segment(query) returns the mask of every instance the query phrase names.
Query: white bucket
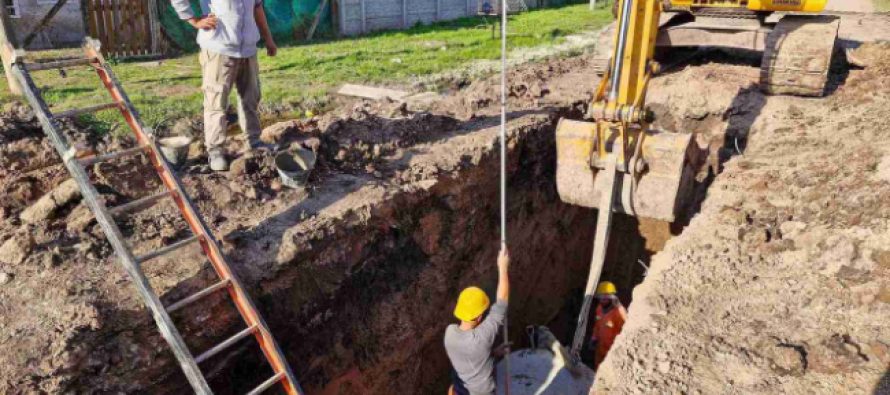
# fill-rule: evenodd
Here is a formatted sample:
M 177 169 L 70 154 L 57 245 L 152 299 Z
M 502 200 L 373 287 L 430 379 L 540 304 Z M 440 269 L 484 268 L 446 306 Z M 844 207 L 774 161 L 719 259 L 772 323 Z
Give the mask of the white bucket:
M 309 177 L 316 164 L 317 157 L 312 151 L 303 149 L 297 149 L 293 151 L 287 151 L 279 153 L 275 158 L 275 165 L 283 185 L 295 189 L 301 189 L 305 188 Z
M 183 136 L 177 136 L 173 137 L 168 137 L 159 139 L 158 142 L 162 154 L 167 161 L 174 167 L 178 167 L 185 163 L 189 150 L 189 146 L 193 140 L 189 137 Z

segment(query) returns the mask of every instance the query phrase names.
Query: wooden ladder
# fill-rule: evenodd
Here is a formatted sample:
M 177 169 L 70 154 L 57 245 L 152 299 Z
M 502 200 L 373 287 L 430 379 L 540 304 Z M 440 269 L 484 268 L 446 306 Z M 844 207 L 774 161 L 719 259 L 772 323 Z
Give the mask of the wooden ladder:
M 21 51 L 17 53 L 9 66 L 13 75 L 23 88 L 24 94 L 51 142 L 62 158 L 64 164 L 80 188 L 84 201 L 94 214 L 124 268 L 131 278 L 152 314 L 161 334 L 169 344 L 193 389 L 199 394 L 211 394 L 210 386 L 197 365 L 250 336 L 254 336 L 275 374 L 248 394 L 259 394 L 279 383 L 289 395 L 303 393 L 283 354 L 242 284 L 226 261 L 220 247 L 184 190 L 180 181 L 160 152 L 152 132 L 144 127 L 135 108 L 100 52 L 100 42 L 87 37 L 82 46 L 86 57 L 25 64 Z M 227 290 L 246 324 L 246 328 L 194 358 L 171 319 L 170 314 L 223 289 Z M 217 273 L 220 281 L 196 293 L 168 306 L 163 305 L 141 269 L 141 265 L 150 260 L 194 244 L 199 245 Z M 90 180 L 86 168 L 102 161 L 143 153 L 148 157 L 164 186 L 166 191 L 108 209 Z M 193 236 L 140 256 L 133 255 L 113 217 L 147 207 L 166 197 L 173 200 L 190 228 Z M 92 66 L 112 98 L 110 103 L 52 114 L 31 77 L 30 72 L 78 66 Z M 104 154 L 82 153 L 70 145 L 60 128 L 57 120 L 109 109 L 118 109 L 135 136 L 137 143 L 135 148 Z

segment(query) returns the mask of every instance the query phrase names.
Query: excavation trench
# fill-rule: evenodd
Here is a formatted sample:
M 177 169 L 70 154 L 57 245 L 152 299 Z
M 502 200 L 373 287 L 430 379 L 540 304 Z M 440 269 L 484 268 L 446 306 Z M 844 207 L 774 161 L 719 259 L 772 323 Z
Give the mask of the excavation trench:
M 478 284 L 493 294 L 496 278 L 494 263 L 498 247 L 498 158 L 495 84 L 482 82 L 442 100 L 464 112 L 435 109 L 469 121 L 446 120 L 422 111 L 392 112 L 386 119 L 401 122 L 412 139 L 376 167 L 355 159 L 367 153 L 346 149 L 342 167 L 328 168 L 312 183 L 317 189 L 307 200 L 271 187 L 275 169 L 261 166 L 251 175 L 222 175 L 186 168 L 183 179 L 210 225 L 218 231 L 225 251 L 265 317 L 305 389 L 314 394 L 441 393 L 447 386 L 449 365 L 440 341 L 461 288 Z M 11 190 L 0 205 L 0 236 L 6 245 L 25 234 L 36 239 L 18 266 L 2 266 L 7 284 L 0 289 L 0 342 L 5 346 L 0 366 L 0 392 L 59 392 L 187 393 L 190 389 L 167 345 L 84 207 L 74 202 L 58 208 L 55 218 L 25 227 L 18 220 L 19 214 L 68 176 L 64 169 L 46 170 L 38 177 L 15 173 L 58 158 L 35 127 L 0 134 L 5 185 Z M 518 109 L 511 117 L 509 151 L 509 231 L 514 288 L 510 310 L 511 340 L 523 347 L 525 325 L 547 324 L 564 344 L 570 340 L 589 266 L 597 212 L 561 203 L 555 188 L 554 124 L 562 115 L 578 119 L 583 111 L 566 103 L 583 103 L 594 77 L 576 71 L 588 68 L 582 59 L 556 61 L 516 77 L 510 103 Z M 757 87 L 758 69 L 744 65 L 705 64 L 662 75 L 652 81 L 648 100 L 658 114 L 657 129 L 693 133 L 706 158 L 690 213 L 697 211 L 712 180 L 719 186 L 724 161 L 745 151 L 748 136 L 768 130 L 779 138 L 813 140 L 805 134 L 790 134 L 812 122 L 801 109 L 809 105 L 772 97 L 794 122 L 778 122 Z M 641 281 L 649 260 L 677 231 L 666 224 L 616 216 L 603 277 L 617 283 L 621 299 L 629 305 L 633 287 Z M 245 327 L 224 294 L 210 296 L 200 307 L 173 316 L 194 354 L 208 349 Z M 244 394 L 272 374 L 253 342 L 245 342 L 201 364 L 217 393 Z M 165 303 L 170 304 L 219 280 L 199 254 L 182 254 L 147 265 L 145 270 Z M 606 365 L 619 355 L 624 366 L 633 366 L 620 381 L 648 389 L 653 381 L 639 377 L 665 373 L 635 362 L 682 358 L 689 355 L 659 353 L 665 330 L 630 351 L 613 352 Z M 159 207 L 125 224 L 125 231 L 153 249 L 182 235 Z M 131 162 L 96 169 L 112 203 L 134 200 L 141 179 Z M 380 137 L 380 122 L 363 127 L 318 131 L 323 151 L 329 134 L 356 140 Z M 647 289 L 661 287 L 665 267 L 674 268 L 676 256 L 661 254 Z M 708 256 L 714 279 L 737 281 L 721 269 L 721 255 Z M 720 212 L 744 213 L 733 206 L 762 203 L 742 201 L 743 191 Z M 756 161 L 744 161 L 729 178 L 762 165 Z M 701 326 L 701 310 L 690 310 L 689 328 Z M 641 332 L 626 331 L 616 347 L 639 338 Z M 751 228 L 761 221 L 752 212 L 739 218 Z M 747 273 L 751 256 L 740 256 L 737 271 Z M 763 190 L 777 179 L 765 177 L 750 188 Z M 697 331 L 685 327 L 671 336 L 673 342 Z M 731 239 L 757 235 L 725 228 Z M 704 338 L 687 340 L 707 349 L 714 343 Z M 696 265 L 685 276 L 698 285 Z M 539 99 L 561 103 L 545 111 Z M 369 111 L 361 116 L 380 119 L 384 111 Z M 763 323 L 740 315 L 742 325 Z M 694 220 L 685 237 L 698 235 Z M 751 367 L 750 352 L 742 350 L 747 359 L 740 366 Z M 338 155 L 321 155 L 322 165 Z
M 495 128 L 453 137 L 486 141 L 471 154 L 463 155 L 453 171 L 359 207 L 332 221 L 317 223 L 279 235 L 273 222 L 258 226 L 241 244 L 276 252 L 277 261 L 263 277 L 260 305 L 305 388 L 313 393 L 337 394 L 364 393 L 436 393 L 446 389 L 449 365 L 441 343 L 444 327 L 454 320 L 451 313 L 457 293 L 464 287 L 476 284 L 493 293 L 496 281 L 495 259 L 498 247 L 498 185 L 499 165 L 494 136 Z M 513 265 L 513 294 L 510 310 L 511 340 L 524 345 L 524 327 L 533 324 L 548 324 L 564 343 L 570 340 L 588 271 L 594 235 L 596 211 L 560 203 L 554 182 L 555 160 L 554 125 L 560 114 L 555 112 L 516 121 L 509 147 L 508 233 Z M 616 282 L 626 303 L 634 286 L 641 281 L 650 255 L 661 249 L 670 232 L 666 223 L 641 223 L 631 217 L 617 216 L 603 278 Z M 222 363 L 213 384 L 218 388 L 232 388 L 232 393 L 245 393 L 272 373 L 251 368 L 262 364 L 258 354 L 249 354 L 237 363 Z M 427 146 L 429 154 L 448 146 Z M 240 259 L 254 251 L 238 252 Z
M 499 179 L 498 118 L 491 107 L 492 84 L 484 83 L 443 99 L 432 112 L 361 106 L 302 130 L 287 132 L 318 144 L 320 165 L 309 197 L 272 187 L 277 177 L 268 157 L 234 162 L 225 176 L 201 170 L 207 159 L 196 154 L 182 171 L 184 183 L 250 292 L 304 387 L 312 394 L 436 393 L 447 387 L 449 365 L 441 343 L 459 291 L 468 285 L 479 285 L 493 294 L 496 280 L 495 259 L 498 247 Z M 56 252 L 44 246 L 28 260 L 28 268 L 52 261 L 53 255 L 78 263 L 53 269 L 48 286 L 38 275 L 16 274 L 31 289 L 51 289 L 66 294 L 45 296 L 63 308 L 38 310 L 40 322 L 23 324 L 46 327 L 56 321 L 67 323 L 62 332 L 40 331 L 41 336 L 15 343 L 9 372 L 35 372 L 20 376 L 10 387 L 59 392 L 89 388 L 104 392 L 184 393 L 190 389 L 171 352 L 97 229 L 75 202 L 59 209 L 56 218 L 37 227 L 38 241 L 77 236 Z M 525 326 L 546 324 L 564 344 L 571 338 L 589 267 L 597 212 L 562 203 L 556 193 L 554 124 L 562 117 L 581 119 L 589 75 L 571 72 L 585 65 L 575 58 L 519 75 L 509 126 L 509 242 L 513 259 L 510 340 L 523 347 Z M 602 277 L 618 284 L 620 298 L 629 305 L 633 287 L 642 280 L 651 255 L 661 250 L 672 234 L 669 225 L 617 215 Z M 220 292 L 173 316 L 191 351 L 198 355 L 244 329 L 244 324 L 226 295 Z M 184 251 L 145 265 L 145 272 L 165 304 L 175 303 L 219 280 L 198 251 Z M 252 340 L 245 341 L 200 365 L 218 393 L 243 394 L 272 375 Z M 689 119 L 716 133 L 698 145 L 721 151 L 724 127 L 742 115 L 725 114 L 735 95 L 728 95 L 721 106 L 684 114 L 684 101 L 670 96 L 652 102 L 665 103 L 662 129 L 696 131 Z M 168 244 L 187 233 L 175 220 L 174 209 L 160 204 L 123 223 L 123 230 L 142 251 Z M 110 202 L 121 204 L 146 194 L 136 163 L 119 163 L 95 170 Z M 34 296 L 9 292 L 8 317 L 27 314 L 23 308 Z M 54 356 L 35 371 L 28 359 L 47 344 Z M 66 176 L 61 170 L 39 181 L 48 187 Z M 36 198 L 0 209 L 16 214 Z M 43 148 L 36 135 L 14 143 Z M 451 117 L 449 108 L 476 113 Z M 52 150 L 40 148 L 46 158 L 54 158 Z M 544 94 L 553 107 L 537 102 Z M 541 79 L 551 78 L 546 91 Z
M 442 345 L 443 330 L 451 321 L 456 296 L 465 286 L 479 285 L 493 295 L 496 281 L 495 259 L 499 245 L 499 174 L 498 117 L 477 115 L 466 122 L 422 112 L 389 118 L 362 111 L 325 125 L 319 135 L 321 172 L 311 181 L 315 189 L 307 199 L 287 190 L 260 197 L 276 176 L 268 161 L 233 163 L 233 171 L 224 176 L 184 168 L 184 182 L 210 224 L 217 229 L 227 256 L 251 293 L 304 388 L 317 394 L 436 393 L 447 387 L 449 364 Z M 510 340 L 522 348 L 526 325 L 547 325 L 565 345 L 572 337 L 589 268 L 597 212 L 562 203 L 556 191 L 555 124 L 562 117 L 580 119 L 583 105 L 566 105 L 514 112 L 508 128 L 508 233 L 512 259 L 513 292 L 510 309 Z M 88 298 L 73 330 L 59 343 L 61 352 L 42 378 L 23 377 L 36 388 L 59 389 L 97 388 L 104 391 L 180 393 L 190 390 L 173 356 L 136 294 L 111 258 L 83 283 Z M 633 288 L 642 281 L 651 256 L 662 249 L 674 230 L 667 224 L 616 215 L 602 278 L 618 284 L 620 298 L 629 306 Z M 195 355 L 242 331 L 245 326 L 227 296 L 219 292 L 172 316 Z M 252 339 L 207 360 L 201 366 L 217 393 L 243 394 L 273 375 Z M 171 305 L 219 280 L 197 251 L 185 252 L 147 264 L 145 271 L 165 304 Z M 171 208 L 160 205 L 123 224 L 125 232 L 157 247 L 181 235 L 170 219 Z M 109 188 L 130 201 L 138 196 L 135 190 L 152 189 L 136 177 L 104 178 Z M 368 141 L 384 146 L 391 137 L 405 142 L 381 160 L 363 164 Z M 77 208 L 66 208 L 59 221 L 49 223 L 49 231 L 70 228 L 65 218 L 79 218 Z M 710 139 L 717 148 L 723 123 L 702 126 L 719 132 Z M 672 120 L 677 130 L 690 126 L 683 115 Z M 97 234 L 93 248 L 108 258 Z M 696 120 L 720 116 L 724 108 Z M 134 164 L 121 164 L 116 169 L 136 169 Z M 704 197 L 706 178 L 697 195 Z

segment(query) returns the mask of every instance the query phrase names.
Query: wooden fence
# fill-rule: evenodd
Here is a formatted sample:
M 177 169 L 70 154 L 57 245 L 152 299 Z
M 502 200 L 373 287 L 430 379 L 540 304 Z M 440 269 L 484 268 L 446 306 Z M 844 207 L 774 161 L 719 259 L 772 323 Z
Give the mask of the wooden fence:
M 124 57 L 154 56 L 160 54 L 160 25 L 158 20 L 156 0 L 83 0 L 84 19 L 87 25 L 88 35 L 98 39 L 102 44 L 102 51 L 105 56 Z

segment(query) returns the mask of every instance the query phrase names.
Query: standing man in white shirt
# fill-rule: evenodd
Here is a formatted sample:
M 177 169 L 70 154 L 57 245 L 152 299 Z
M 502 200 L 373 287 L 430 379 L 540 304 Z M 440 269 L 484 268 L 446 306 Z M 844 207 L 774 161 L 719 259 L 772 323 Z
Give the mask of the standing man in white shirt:
M 211 169 L 215 171 L 224 171 L 229 168 L 224 147 L 227 123 L 225 111 L 228 104 L 228 98 L 233 86 L 238 90 L 238 112 L 240 127 L 248 136 L 249 149 L 261 148 L 259 137 L 261 130 L 259 115 L 259 105 L 261 97 L 257 56 L 257 43 L 262 38 L 269 56 L 276 56 L 277 48 L 269 28 L 263 5 L 263 0 L 200 0 L 202 15 L 195 15 L 188 0 L 170 0 L 180 18 L 187 21 L 198 30 L 197 42 L 201 49 L 199 58 L 203 75 L 205 144 Z

